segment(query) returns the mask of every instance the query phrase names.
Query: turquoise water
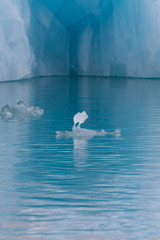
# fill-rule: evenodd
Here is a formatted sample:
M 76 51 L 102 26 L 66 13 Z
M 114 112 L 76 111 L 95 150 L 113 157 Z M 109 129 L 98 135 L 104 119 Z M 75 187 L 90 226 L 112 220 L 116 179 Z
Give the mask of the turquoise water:
M 160 239 L 160 81 L 156 80 L 112 78 L 71 78 L 59 77 L 55 78 L 49 77 L 0 84 L 0 105 L 3 106 L 7 103 L 11 105 L 16 104 L 16 99 L 22 99 L 28 104 L 44 109 L 44 114 L 38 119 L 29 119 L 25 121 L 9 120 L 11 121 L 0 120 L 0 231 L 0 240 L 26 240 L 30 239 L 37 240 L 47 239 L 62 240 L 95 240 Z M 110 136 L 76 139 L 71 138 L 65 139 L 57 139 L 55 131 L 71 130 L 73 123 L 73 116 L 79 111 L 85 110 L 89 117 L 82 126 L 89 129 L 113 131 L 118 128 L 122 131 L 120 137 Z

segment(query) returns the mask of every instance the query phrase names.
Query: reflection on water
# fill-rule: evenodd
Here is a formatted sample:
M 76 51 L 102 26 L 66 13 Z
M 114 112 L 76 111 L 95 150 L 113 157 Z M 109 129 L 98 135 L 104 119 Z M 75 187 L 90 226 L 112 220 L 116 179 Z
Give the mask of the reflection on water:
M 160 183 L 160 109 L 159 80 L 92 78 L 57 78 L 41 78 L 18 82 L 0 83 L 0 95 L 1 107 L 7 103 L 11 105 L 18 99 L 23 99 L 27 105 L 38 106 L 45 111 L 40 119 L 29 119 L 23 123 L 13 120 L 7 122 L 0 119 L 0 179 L 1 183 L 0 190 L 0 239 L 6 240 L 31 239 L 77 240 L 100 239 L 110 240 L 131 239 L 160 239 L 160 193 L 159 189 Z M 56 138 L 56 130 L 62 130 L 71 129 L 73 116 L 78 112 L 86 111 L 90 117 L 84 124 L 84 128 L 96 130 L 105 129 L 112 132 L 119 127 L 123 132 L 119 138 L 112 135 L 106 136 L 97 136 L 90 138 Z
M 78 171 L 79 167 L 80 169 L 85 167 L 86 165 L 86 161 L 88 157 L 88 153 L 87 149 L 88 143 L 88 139 L 73 139 L 73 143 L 74 149 L 73 151 L 74 155 L 74 164 Z

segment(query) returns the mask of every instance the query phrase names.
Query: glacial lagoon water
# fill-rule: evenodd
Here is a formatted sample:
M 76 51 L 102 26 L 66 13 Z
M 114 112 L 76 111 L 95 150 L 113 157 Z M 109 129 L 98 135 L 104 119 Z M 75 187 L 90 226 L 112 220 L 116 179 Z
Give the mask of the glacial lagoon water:
M 17 99 L 23 99 L 26 104 L 44 109 L 44 114 L 38 119 L 19 119 L 8 120 L 0 119 L 0 228 L 0 239 L 5 240 L 73 240 L 95 240 L 160 239 L 160 80 L 153 79 L 91 78 L 46 77 L 5 83 L 0 83 L 0 106 L 16 104 Z M 86 111 L 89 117 L 82 126 L 87 129 L 113 131 L 121 128 L 121 136 L 117 137 L 113 135 L 78 138 L 56 138 L 56 131 L 72 130 L 73 122 L 73 116 L 78 112 Z

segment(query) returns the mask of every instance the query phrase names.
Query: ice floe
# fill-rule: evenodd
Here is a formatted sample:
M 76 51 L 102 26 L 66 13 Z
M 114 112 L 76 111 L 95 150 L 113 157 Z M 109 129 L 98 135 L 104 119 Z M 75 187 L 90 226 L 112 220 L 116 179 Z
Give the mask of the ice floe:
M 82 128 L 81 129 L 80 125 L 85 122 L 88 117 L 87 113 L 84 110 L 82 113 L 78 112 L 73 118 L 74 124 L 72 128 L 72 131 L 64 130 L 66 131 L 56 131 L 56 137 L 59 138 L 67 138 L 71 137 L 76 138 L 90 138 L 96 136 L 100 136 L 111 135 L 120 136 L 120 132 L 122 132 L 118 129 L 113 132 L 109 132 L 104 130 L 97 131 L 99 130 L 94 130 Z
M 4 106 L 0 107 L 0 118 L 6 120 L 24 120 L 32 118 L 35 118 L 40 116 L 43 115 L 44 111 L 45 110 L 38 108 L 40 107 L 36 107 L 28 105 L 28 106 L 21 100 L 17 100 L 17 104 L 15 106 L 11 106 L 7 104 Z

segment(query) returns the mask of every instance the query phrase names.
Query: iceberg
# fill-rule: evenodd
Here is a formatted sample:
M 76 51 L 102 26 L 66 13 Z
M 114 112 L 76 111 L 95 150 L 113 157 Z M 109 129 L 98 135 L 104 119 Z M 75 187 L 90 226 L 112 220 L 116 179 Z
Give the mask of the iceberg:
M 75 139 L 80 139 L 87 138 L 85 139 L 91 138 L 95 136 L 102 136 L 111 135 L 120 136 L 120 132 L 122 132 L 118 129 L 113 132 L 108 132 L 104 130 L 98 131 L 99 130 L 94 130 L 82 128 L 81 129 L 80 125 L 85 122 L 85 121 L 88 117 L 87 113 L 84 110 L 82 113 L 78 112 L 73 118 L 74 124 L 72 128 L 72 131 L 64 130 L 66 131 L 56 131 L 56 137 L 59 138 L 66 138 L 73 137 Z
M 0 7 L 0 81 L 12 80 L 35 76 L 50 75 L 75 75 L 108 76 L 141 77 L 160 77 L 160 45 L 159 41 L 160 35 L 160 0 L 136 0 L 132 1 L 124 0 L 72 0 L 68 1 L 60 0 L 36 0 L 32 1 L 24 0 L 0 0 Z
M 0 107 L 0 119 L 9 120 L 22 120 L 33 119 L 38 117 L 44 114 L 44 110 L 39 108 L 39 107 L 30 106 L 26 106 L 26 104 L 21 100 L 17 100 L 17 104 L 14 106 L 6 105 L 2 107 Z
M 23 19 L 20 13 L 18 5 L 16 6 L 17 0 L 13 1 L 7 0 L 1 0 L 0 3 L 0 81 L 11 80 L 22 79 L 20 78 L 28 77 L 32 75 L 32 65 L 34 61 L 34 55 L 33 55 L 24 22 L 27 19 Z
M 80 125 L 85 122 L 88 117 L 87 113 L 84 111 L 80 113 L 79 111 L 77 114 L 75 114 L 73 118 L 74 124 L 72 128 L 73 131 L 80 128 Z M 78 124 L 76 127 L 77 122 Z

